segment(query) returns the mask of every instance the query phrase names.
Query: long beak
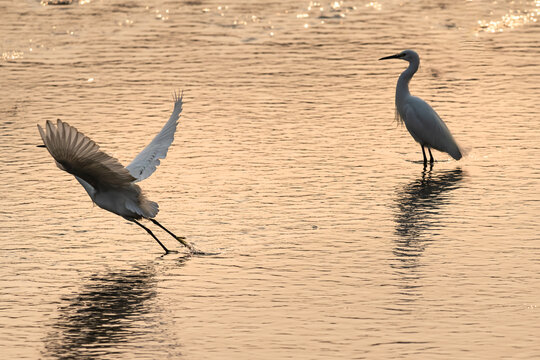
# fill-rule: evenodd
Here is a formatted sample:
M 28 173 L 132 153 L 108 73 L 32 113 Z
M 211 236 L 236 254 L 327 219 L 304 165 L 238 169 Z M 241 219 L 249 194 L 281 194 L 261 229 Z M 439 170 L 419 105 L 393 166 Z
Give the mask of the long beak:
M 379 60 L 384 60 L 391 59 L 400 58 L 401 56 L 401 54 L 399 53 L 394 55 L 393 55 L 380 58 Z
M 38 145 L 35 147 L 46 148 L 46 146 L 44 145 Z

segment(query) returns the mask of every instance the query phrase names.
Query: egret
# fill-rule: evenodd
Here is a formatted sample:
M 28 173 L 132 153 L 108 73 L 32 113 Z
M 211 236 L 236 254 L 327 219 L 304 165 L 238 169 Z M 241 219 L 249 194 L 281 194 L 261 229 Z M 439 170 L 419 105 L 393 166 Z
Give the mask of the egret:
M 460 149 L 446 125 L 443 121 L 431 106 L 421 99 L 410 94 L 408 85 L 411 79 L 418 69 L 420 61 L 419 56 L 414 50 L 406 50 L 397 54 L 381 58 L 378 60 L 399 59 L 409 62 L 409 66 L 400 76 L 397 83 L 395 100 L 396 112 L 396 120 L 400 123 L 404 123 L 407 129 L 416 142 L 421 145 L 425 167 L 427 160 L 424 148 L 427 147 L 430 157 L 430 163 L 435 162 L 431 152 L 431 148 L 447 153 L 456 160 L 462 159 L 462 154 Z
M 195 252 L 195 248 L 181 237 L 175 235 L 154 219 L 159 210 L 158 204 L 148 199 L 136 183 L 145 179 L 155 172 L 160 160 L 166 157 L 168 150 L 174 139 L 179 117 L 182 110 L 183 98 L 174 93 L 174 109 L 169 119 L 161 130 L 154 138 L 134 159 L 126 168 L 115 158 L 103 152 L 95 142 L 69 124 L 58 119 L 55 126 L 49 119 L 46 123 L 45 130 L 37 124 L 44 145 L 38 147 L 46 147 L 60 169 L 72 174 L 84 188 L 94 203 L 102 208 L 118 215 L 129 221 L 133 222 L 145 230 L 156 240 L 166 253 L 170 252 L 151 230 L 138 221 L 144 218 L 150 220 L 188 248 L 191 252 Z

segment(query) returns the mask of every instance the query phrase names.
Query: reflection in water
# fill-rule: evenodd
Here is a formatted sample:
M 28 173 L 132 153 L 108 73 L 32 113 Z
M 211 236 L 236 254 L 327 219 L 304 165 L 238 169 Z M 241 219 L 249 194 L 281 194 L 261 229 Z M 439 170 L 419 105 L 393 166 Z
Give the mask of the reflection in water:
M 423 274 L 419 267 L 419 261 L 430 235 L 437 229 L 436 220 L 432 218 L 439 214 L 439 210 L 446 202 L 448 191 L 455 189 L 464 176 L 461 168 L 437 173 L 432 173 L 432 167 L 428 170 L 424 168 L 421 177 L 406 185 L 397 195 L 397 204 L 399 211 L 395 217 L 397 237 L 393 251 L 397 263 L 391 266 L 396 269 L 398 293 L 396 301 L 391 310 L 396 311 L 401 314 L 409 314 L 414 312 L 414 305 L 422 295 L 422 285 L 421 281 Z M 426 232 L 429 236 L 423 236 Z
M 128 270 L 117 270 L 102 274 L 93 275 L 85 282 L 79 294 L 61 299 L 68 304 L 59 308 L 60 315 L 53 326 L 55 330 L 46 337 L 45 341 L 46 355 L 56 358 L 65 359 L 69 358 L 82 359 L 109 357 L 122 351 L 122 344 L 130 343 L 155 334 L 156 330 L 152 324 L 145 324 L 155 309 L 153 301 L 156 295 L 156 272 L 153 264 L 140 264 Z
M 407 185 L 398 193 L 397 200 L 397 204 L 399 211 L 395 217 L 396 227 L 396 232 L 399 236 L 393 251 L 397 259 L 401 260 L 402 264 L 399 267 L 415 267 L 418 256 L 424 251 L 425 243 L 429 239 L 422 239 L 422 235 L 427 229 L 436 230 L 436 223 L 433 219 L 433 215 L 438 215 L 440 207 L 446 203 L 447 195 L 448 191 L 452 190 L 458 187 L 463 177 L 462 169 L 458 168 L 456 169 L 437 173 L 433 173 L 431 168 L 428 170 L 424 169 L 420 178 Z
M 531 10 L 534 0 L 502 1 L 304 0 L 292 1 L 136 0 L 92 1 L 86 5 L 40 6 L 38 0 L 0 1 L 0 78 L 3 91 L 0 97 L 1 236 L 0 357 L 6 359 L 72 358 L 145 359 L 405 359 L 540 358 L 539 209 L 538 103 L 540 96 L 539 21 L 495 34 L 479 30 L 477 20 L 498 20 L 511 9 Z M 162 171 L 148 180 L 148 193 L 167 209 L 162 219 L 208 249 L 221 249 L 219 256 L 193 257 L 188 266 L 178 269 L 171 254 L 159 260 L 151 239 L 87 202 L 87 195 L 53 165 L 48 154 L 38 147 L 37 123 L 59 118 L 78 123 L 123 162 L 129 160 L 169 116 L 168 94 L 179 87 L 186 92 L 186 116 Z M 375 59 L 401 47 L 413 47 L 427 60 L 412 89 L 435 103 L 463 143 L 475 148 L 467 160 L 459 163 L 440 161 L 422 178 L 422 162 L 410 164 L 403 159 L 418 159 L 416 145 L 392 124 L 395 77 L 404 68 L 397 63 L 388 68 Z M 440 184 L 441 175 L 460 166 L 464 172 L 448 184 Z M 92 309 L 106 306 L 103 293 L 110 287 L 111 315 Z M 432 188 L 431 199 L 423 199 L 422 181 Z M 306 9 L 317 1 L 324 11 Z M 467 250 L 463 259 L 451 258 Z

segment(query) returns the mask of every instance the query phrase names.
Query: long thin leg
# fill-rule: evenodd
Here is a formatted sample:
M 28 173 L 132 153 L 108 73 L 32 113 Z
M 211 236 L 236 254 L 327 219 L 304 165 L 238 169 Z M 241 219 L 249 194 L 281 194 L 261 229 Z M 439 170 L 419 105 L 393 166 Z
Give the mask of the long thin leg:
M 133 222 L 134 222 L 148 232 L 158 243 L 164 250 L 167 253 L 169 253 L 169 251 L 162 243 L 152 232 L 152 231 L 134 219 L 133 218 Z
M 434 163 L 434 159 L 430 149 L 428 146 L 428 149 L 430 157 L 430 163 L 432 164 Z
M 192 251 L 194 251 L 194 250 L 193 246 L 184 240 L 186 238 L 177 236 L 170 231 L 158 222 L 157 220 L 153 219 L 148 219 L 158 226 L 164 230 L 173 237 L 177 240 L 182 244 Z
M 424 165 L 425 167 L 427 163 L 427 159 L 424 148 L 424 145 L 421 145 L 422 149 L 423 157 L 424 161 Z M 429 151 L 429 148 L 428 149 Z

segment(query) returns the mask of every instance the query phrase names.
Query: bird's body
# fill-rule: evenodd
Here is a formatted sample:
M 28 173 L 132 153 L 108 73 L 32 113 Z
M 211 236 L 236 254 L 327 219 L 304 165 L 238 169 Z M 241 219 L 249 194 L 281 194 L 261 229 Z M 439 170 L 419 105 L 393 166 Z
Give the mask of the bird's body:
M 127 187 L 101 190 L 96 191 L 93 200 L 98 206 L 104 209 L 123 217 L 128 220 L 139 220 L 143 218 L 150 219 L 155 217 L 159 210 L 157 203 L 149 200 L 142 194 L 141 189 L 137 184 L 130 184 Z
M 411 95 L 408 86 L 411 79 L 418 69 L 419 65 L 419 57 L 417 53 L 411 50 L 406 50 L 398 54 L 382 58 L 379 60 L 392 59 L 402 59 L 409 62 L 409 66 L 400 76 L 397 83 L 396 90 L 395 104 L 396 108 L 396 117 L 399 122 L 403 122 L 411 135 L 422 147 L 424 158 L 424 163 L 428 163 L 423 147 L 427 147 L 430 154 L 430 162 L 434 161 L 430 149 L 432 148 L 447 153 L 458 161 L 462 156 L 460 149 L 446 125 L 432 107 L 423 100 L 417 97 Z
M 60 169 L 72 174 L 84 188 L 94 203 L 100 207 L 137 224 L 145 229 L 168 253 L 167 249 L 150 230 L 136 220 L 146 219 L 150 220 L 173 236 L 183 244 L 192 250 L 191 246 L 180 237 L 175 236 L 154 219 L 159 210 L 158 203 L 148 200 L 137 183 L 149 177 L 156 169 L 162 159 L 166 157 L 168 149 L 172 143 L 182 108 L 182 97 L 175 96 L 175 103 L 173 112 L 163 128 L 146 148 L 125 168 L 117 159 L 100 150 L 97 144 L 74 127 L 58 119 L 56 127 L 51 121 L 47 121 L 45 130 L 38 125 L 39 132 L 46 147 Z

